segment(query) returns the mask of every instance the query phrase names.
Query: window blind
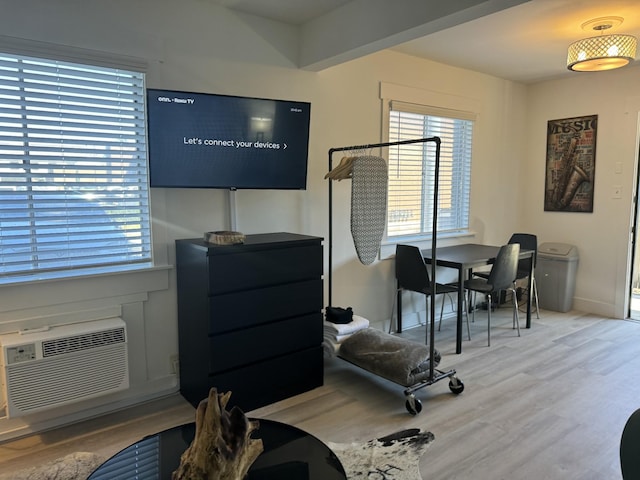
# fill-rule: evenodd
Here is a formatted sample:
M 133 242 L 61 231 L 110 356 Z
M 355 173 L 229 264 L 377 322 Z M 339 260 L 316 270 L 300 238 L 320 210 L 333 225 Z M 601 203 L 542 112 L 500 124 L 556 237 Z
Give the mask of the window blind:
M 113 266 L 151 261 L 151 243 L 146 156 L 144 73 L 0 53 L 0 276 L 20 275 L 101 266 Z
M 105 462 L 100 469 L 91 475 L 91 480 L 114 480 L 119 479 L 142 480 L 157 480 L 161 478 L 161 472 L 160 435 L 152 435 L 132 445 Z
M 468 229 L 472 138 L 474 114 L 399 102 L 391 102 L 389 125 L 389 141 L 393 142 L 437 136 L 441 138 L 437 229 L 439 233 L 452 233 Z M 387 238 L 411 235 L 431 234 L 433 213 L 436 149 L 432 142 L 393 146 L 389 148 L 389 177 Z

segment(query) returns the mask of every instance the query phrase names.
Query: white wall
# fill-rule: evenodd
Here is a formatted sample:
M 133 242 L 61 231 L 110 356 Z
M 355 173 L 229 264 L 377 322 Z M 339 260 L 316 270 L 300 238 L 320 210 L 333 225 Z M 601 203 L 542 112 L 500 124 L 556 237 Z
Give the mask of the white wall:
M 624 202 L 605 200 L 614 175 L 602 166 L 608 157 L 624 158 L 624 191 L 628 196 L 633 166 L 630 117 L 624 115 L 625 90 L 632 92 L 633 71 L 621 73 L 613 94 L 605 80 L 566 80 L 528 88 L 512 82 L 386 51 L 315 73 L 295 69 L 289 59 L 296 57 L 294 30 L 256 19 L 251 24 L 221 8 L 199 0 L 78 1 L 23 0 L 1 2 L 0 30 L 4 35 L 133 56 L 148 60 L 148 87 L 301 100 L 312 102 L 308 189 L 303 192 L 238 191 L 236 197 L 239 229 L 245 233 L 285 231 L 326 237 L 328 232 L 327 153 L 330 148 L 381 141 L 379 82 L 388 82 L 473 101 L 479 106 L 472 176 L 472 227 L 477 235 L 463 240 L 499 244 L 517 229 L 538 232 L 542 240 L 577 242 L 582 254 L 577 296 L 595 298 L 610 307 L 616 301 L 626 239 L 596 232 L 596 217 L 614 232 L 625 222 Z M 132 386 L 129 392 L 111 397 L 107 406 L 89 402 L 16 422 L 0 418 L 0 440 L 177 390 L 177 379 L 171 373 L 169 358 L 177 353 L 177 329 L 175 271 L 163 268 L 153 272 L 56 282 L 0 287 L 0 332 L 45 323 L 52 317 L 77 319 L 83 312 L 119 312 L 131 328 Z M 594 216 L 564 216 L 542 213 L 545 120 L 583 114 L 601 114 L 598 144 L 596 210 Z M 392 261 L 385 260 L 366 267 L 358 263 L 349 229 L 349 182 L 338 182 L 334 190 L 334 226 L 333 305 L 347 306 L 376 323 L 389 319 L 394 285 Z M 153 189 L 152 196 L 154 251 L 158 265 L 173 265 L 175 238 L 201 237 L 205 231 L 229 228 L 227 191 Z M 597 257 L 613 240 L 617 252 L 589 261 L 589 256 Z M 422 309 L 422 299 L 415 299 L 415 306 L 407 305 L 407 311 Z M 625 137 L 625 146 L 618 143 L 622 131 Z
M 630 225 L 638 156 L 638 114 L 640 110 L 640 66 L 607 72 L 581 73 L 563 80 L 545 82 L 529 87 L 527 102 L 528 107 L 526 147 L 520 184 L 525 200 L 521 205 L 522 211 L 520 227 L 537 232 L 540 242 L 562 242 L 577 246 L 579 259 L 574 308 L 602 315 L 625 318 L 625 301 L 628 297 L 627 266 L 630 260 Z M 598 114 L 594 192 L 594 212 L 588 213 L 543 212 L 547 121 L 591 114 Z M 622 199 L 613 199 L 612 195 L 614 185 L 622 185 Z M 621 164 L 621 173 L 616 173 L 616 162 Z

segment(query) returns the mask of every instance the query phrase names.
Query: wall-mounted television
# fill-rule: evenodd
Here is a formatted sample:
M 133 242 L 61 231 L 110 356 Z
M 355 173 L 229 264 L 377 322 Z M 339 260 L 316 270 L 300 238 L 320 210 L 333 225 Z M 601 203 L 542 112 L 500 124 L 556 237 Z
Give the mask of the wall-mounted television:
M 273 189 L 306 189 L 310 114 L 310 103 L 303 102 L 154 89 L 147 89 L 148 150 L 150 186 L 170 188 Z

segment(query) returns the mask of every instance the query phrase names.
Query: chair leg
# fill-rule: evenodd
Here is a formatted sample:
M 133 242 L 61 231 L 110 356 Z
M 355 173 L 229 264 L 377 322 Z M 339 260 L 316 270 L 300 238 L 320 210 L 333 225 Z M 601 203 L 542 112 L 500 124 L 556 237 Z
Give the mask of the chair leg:
M 455 309 L 454 303 L 452 297 L 449 293 L 444 293 L 444 294 L 441 305 L 441 310 L 439 322 L 438 327 L 438 331 L 441 331 L 441 325 L 445 300 L 444 296 L 448 297 L 451 304 L 451 308 L 453 312 Z
M 538 320 L 540 318 L 539 313 L 539 308 L 538 293 L 536 281 L 534 276 L 532 279 L 532 288 L 533 290 L 536 307 L 536 316 Z
M 396 306 L 397 299 L 398 293 L 402 290 L 400 289 L 396 289 L 393 299 L 391 312 L 390 317 L 390 322 L 389 326 L 388 333 L 393 333 L 394 319 L 394 313 Z
M 472 295 L 472 307 L 471 305 L 472 313 L 472 322 L 475 323 L 475 319 L 476 301 L 476 292 L 474 291 Z
M 532 291 L 527 291 L 527 297 L 529 297 L 533 294 L 533 299 L 535 302 L 536 315 L 537 319 L 540 319 L 539 312 L 539 303 L 537 286 L 535 276 L 531 278 Z M 529 298 L 527 298 L 527 301 L 529 301 Z
M 442 322 L 443 312 L 445 300 L 444 295 L 442 298 L 441 306 L 440 319 L 439 317 L 438 331 L 440 331 L 441 324 Z M 447 295 L 446 293 L 445 295 Z
M 464 311 L 466 319 L 467 330 L 468 334 L 468 338 L 469 342 L 471 340 L 470 331 L 469 321 L 468 308 L 468 304 L 467 297 L 468 296 L 464 295 L 463 302 Z
M 472 292 L 470 291 L 469 290 L 467 299 L 473 301 L 471 301 L 472 305 L 469 307 L 472 311 L 472 323 L 475 323 L 475 319 L 476 299 L 476 292 Z
M 516 294 L 516 290 L 515 281 L 514 283 L 512 293 L 514 309 L 513 312 L 513 318 L 514 328 L 517 327 L 518 337 L 520 337 L 521 336 L 520 331 L 519 318 L 518 307 L 518 303 Z

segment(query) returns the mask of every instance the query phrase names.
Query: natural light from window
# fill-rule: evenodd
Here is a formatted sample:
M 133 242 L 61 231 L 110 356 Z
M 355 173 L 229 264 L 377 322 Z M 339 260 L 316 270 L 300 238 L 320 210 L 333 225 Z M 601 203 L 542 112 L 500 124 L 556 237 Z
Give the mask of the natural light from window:
M 472 134 L 474 120 L 429 114 L 429 108 L 393 102 L 389 115 L 389 142 L 397 142 L 415 139 L 437 137 L 441 139 L 439 182 L 439 197 L 437 227 L 439 234 L 463 232 L 468 230 Z M 387 240 L 394 241 L 410 237 L 431 235 L 433 216 L 434 189 L 436 174 L 436 147 L 434 141 L 391 146 L 388 153 L 389 171 Z
M 146 156 L 144 73 L 5 54 L 0 54 L 0 280 L 22 275 L 43 274 L 106 266 L 116 269 L 151 261 L 151 241 Z

